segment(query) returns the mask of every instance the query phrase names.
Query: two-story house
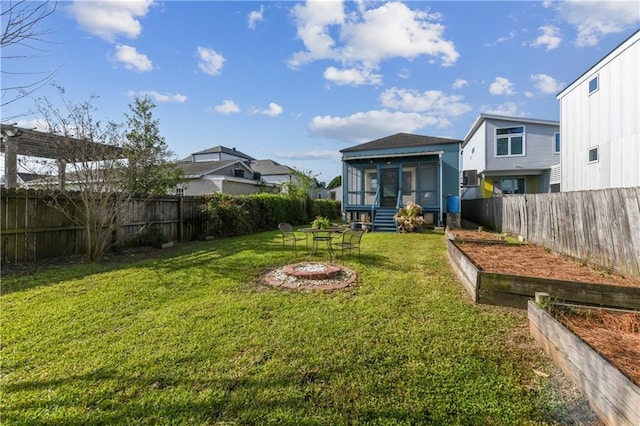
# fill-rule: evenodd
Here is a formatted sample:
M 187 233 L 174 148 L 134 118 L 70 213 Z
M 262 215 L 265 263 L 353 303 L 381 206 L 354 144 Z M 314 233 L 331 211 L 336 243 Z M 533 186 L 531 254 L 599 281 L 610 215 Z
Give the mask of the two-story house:
M 638 30 L 558 94 L 557 98 L 560 103 L 560 132 L 562 136 L 561 191 L 591 190 L 608 188 L 640 186 L 640 30 Z
M 250 166 L 250 162 L 256 159 L 235 149 L 219 146 L 194 153 L 176 163 L 183 171 L 187 180 L 184 184 L 179 185 L 176 191 L 178 195 L 200 195 L 220 192 L 235 195 L 249 194 L 257 192 L 261 183 L 260 177 Z
M 425 215 L 425 219 L 435 225 L 442 224 L 448 203 L 448 196 L 459 197 L 459 174 L 460 140 L 410 134 L 400 133 L 341 150 L 343 166 L 342 179 L 342 207 L 345 220 L 371 222 L 374 231 L 395 231 L 396 227 L 393 218 L 399 207 L 404 207 L 411 201 L 421 206 Z
M 524 193 L 542 193 L 559 191 L 560 138 L 558 122 L 545 120 L 484 114 L 480 114 L 465 137 L 462 146 L 462 198 L 488 198 L 496 195 Z

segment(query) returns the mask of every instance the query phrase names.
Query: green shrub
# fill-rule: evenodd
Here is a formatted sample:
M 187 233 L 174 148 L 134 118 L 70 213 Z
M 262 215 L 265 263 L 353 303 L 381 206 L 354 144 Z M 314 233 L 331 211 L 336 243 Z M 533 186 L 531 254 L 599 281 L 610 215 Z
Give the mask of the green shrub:
M 269 194 L 265 193 L 239 196 L 233 196 L 226 194 L 216 193 L 207 196 L 205 203 L 200 207 L 207 214 L 207 223 L 205 234 L 213 236 L 235 236 L 255 233 L 275 229 L 279 223 L 285 222 L 295 224 L 301 224 L 308 223 L 317 216 L 322 216 L 332 220 L 339 220 L 341 216 L 340 203 L 332 200 L 312 200 L 308 198 Z

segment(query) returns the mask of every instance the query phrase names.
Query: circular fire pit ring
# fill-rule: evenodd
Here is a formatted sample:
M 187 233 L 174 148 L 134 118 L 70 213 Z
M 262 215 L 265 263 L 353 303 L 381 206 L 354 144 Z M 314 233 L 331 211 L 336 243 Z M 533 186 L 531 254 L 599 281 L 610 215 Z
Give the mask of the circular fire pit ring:
M 303 262 L 295 264 L 287 265 L 271 271 L 264 275 L 264 281 L 268 284 L 272 286 L 296 289 L 330 290 L 343 288 L 351 284 L 356 278 L 356 273 L 352 269 L 342 266 L 331 264 L 316 262 Z

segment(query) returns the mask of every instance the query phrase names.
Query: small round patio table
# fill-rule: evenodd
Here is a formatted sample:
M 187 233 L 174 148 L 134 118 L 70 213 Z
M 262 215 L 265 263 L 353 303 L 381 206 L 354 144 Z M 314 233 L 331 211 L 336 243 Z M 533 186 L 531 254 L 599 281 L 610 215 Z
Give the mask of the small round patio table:
M 330 227 L 328 228 L 301 228 L 297 231 L 303 232 L 307 234 L 311 234 L 313 243 L 312 246 L 312 250 L 309 254 L 316 254 L 317 252 L 319 242 L 326 242 L 329 253 L 332 259 L 334 254 L 332 246 L 332 241 L 335 237 L 331 234 L 341 234 L 346 231 L 346 228 L 340 227 Z

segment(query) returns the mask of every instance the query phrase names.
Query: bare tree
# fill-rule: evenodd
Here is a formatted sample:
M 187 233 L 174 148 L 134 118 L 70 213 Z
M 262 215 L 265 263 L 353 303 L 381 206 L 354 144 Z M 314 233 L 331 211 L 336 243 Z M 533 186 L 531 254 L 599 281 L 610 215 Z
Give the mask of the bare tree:
M 122 144 L 122 125 L 114 122 L 101 122 L 93 118 L 96 108 L 92 105 L 96 98 L 92 96 L 88 101 L 77 103 L 67 102 L 63 97 L 64 112 L 60 112 L 47 98 L 37 100 L 37 107 L 47 126 L 48 133 L 55 136 L 53 149 L 57 154 L 58 160 L 42 163 L 46 171 L 40 185 L 49 192 L 52 206 L 65 215 L 69 221 L 83 229 L 87 260 L 92 261 L 100 259 L 108 248 L 115 243 L 114 238 L 123 215 L 127 214 L 126 210 L 132 194 L 117 190 L 123 185 L 120 181 L 121 170 L 124 166 Z
M 9 66 L 16 60 L 34 58 L 48 52 L 44 45 L 52 42 L 47 38 L 53 33 L 51 30 L 42 28 L 41 22 L 54 13 L 56 9 L 56 3 L 48 0 L 38 1 L 22 0 L 18 1 L 0 1 L 2 28 L 2 32 L 0 36 L 0 57 L 2 62 L 1 72 L 4 82 L 9 78 L 13 81 L 8 85 L 2 84 L 1 107 L 14 102 L 32 93 L 51 81 L 57 70 L 42 72 L 28 72 Z
M 135 218 L 137 222 L 146 223 L 144 207 L 154 195 L 165 194 L 178 183 L 183 176 L 168 159 L 171 154 L 159 132 L 159 122 L 153 118 L 151 110 L 154 106 L 150 101 L 137 99 L 131 108 L 126 129 L 123 124 L 109 121 L 103 122 L 94 118 L 97 109 L 92 104 L 97 98 L 93 95 L 87 102 L 75 103 L 65 100 L 63 88 L 59 88 L 63 104 L 62 112 L 46 98 L 38 99 L 36 106 L 46 125 L 57 160 L 41 162 L 46 172 L 38 185 L 49 192 L 52 206 L 65 215 L 70 222 L 84 230 L 87 260 L 92 261 L 100 259 L 106 250 L 128 238 L 146 237 L 153 238 L 149 225 L 134 229 L 128 226 L 128 235 L 121 235 L 122 225 Z

